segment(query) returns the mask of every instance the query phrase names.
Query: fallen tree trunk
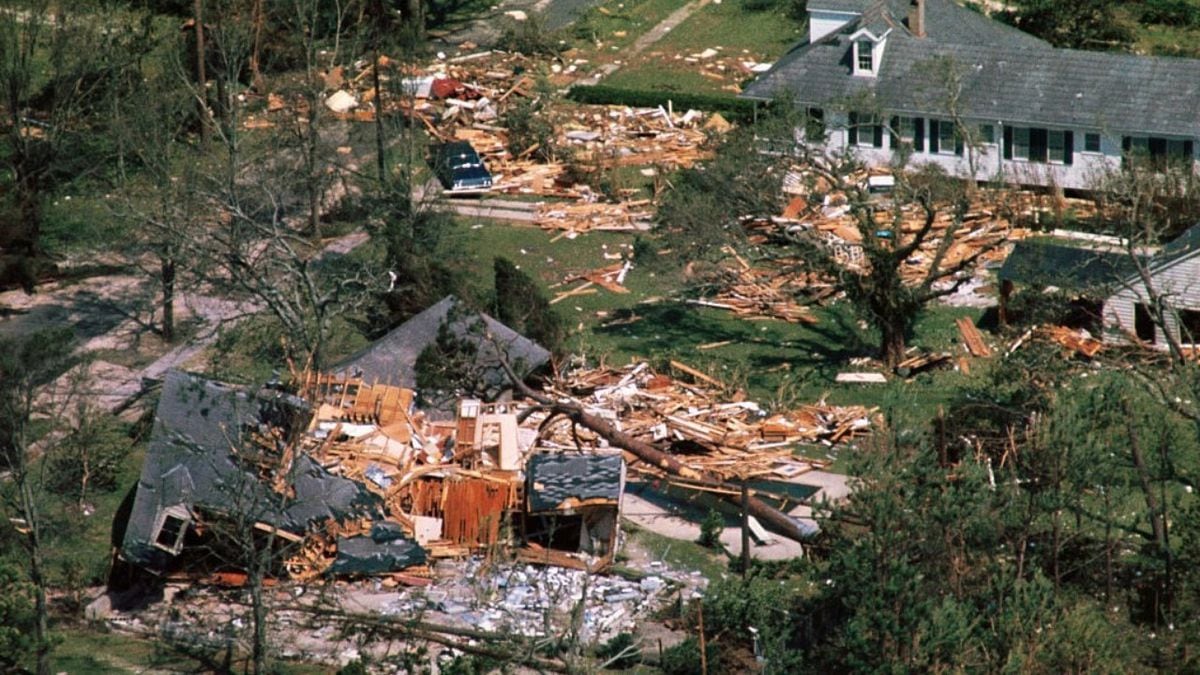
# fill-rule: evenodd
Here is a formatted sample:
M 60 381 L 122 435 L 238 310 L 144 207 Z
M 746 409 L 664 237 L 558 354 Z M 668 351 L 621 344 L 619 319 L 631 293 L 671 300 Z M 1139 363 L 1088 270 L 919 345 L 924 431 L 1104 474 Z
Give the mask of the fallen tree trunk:
M 690 480 L 709 487 L 721 488 L 732 493 L 718 495 L 721 499 L 742 510 L 741 486 L 728 484 L 681 462 L 671 455 L 652 445 L 620 431 L 607 421 L 586 411 L 577 403 L 566 401 L 555 401 L 531 389 L 518 378 L 505 361 L 501 359 L 502 366 L 519 391 L 555 414 L 562 415 L 603 437 L 611 445 L 629 452 L 646 462 L 669 474 Z M 804 531 L 796 520 L 765 503 L 750 491 L 747 507 L 750 514 L 777 533 L 795 541 L 803 542 L 813 535 Z

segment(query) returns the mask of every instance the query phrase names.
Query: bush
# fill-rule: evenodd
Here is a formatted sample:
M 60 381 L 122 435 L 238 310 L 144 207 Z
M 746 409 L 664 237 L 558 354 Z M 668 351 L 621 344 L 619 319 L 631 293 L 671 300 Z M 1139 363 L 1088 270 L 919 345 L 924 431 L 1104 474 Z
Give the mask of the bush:
M 566 328 L 562 319 L 551 307 L 534 280 L 505 258 L 494 258 L 494 281 L 495 295 L 493 305 L 496 319 L 554 353 L 559 352 L 566 335 Z
M 556 135 L 553 123 L 545 115 L 541 105 L 536 100 L 522 99 L 509 110 L 504 120 L 508 131 L 508 150 L 515 156 L 519 156 L 533 149 L 531 153 L 532 157 L 546 161 L 555 161 L 557 148 L 555 143 Z
M 616 657 L 635 645 L 636 640 L 633 634 L 623 631 L 597 649 L 596 656 L 603 661 L 614 660 L 608 664 L 608 668 L 615 669 L 626 669 L 631 668 L 639 662 L 641 654 L 641 649 L 633 650 L 620 658 Z
M 757 102 L 746 99 L 740 99 L 730 96 L 674 92 L 638 90 L 604 85 L 573 86 L 568 93 L 568 98 L 579 103 L 594 104 L 621 105 L 636 107 L 666 107 L 669 100 L 676 110 L 695 109 L 713 112 L 718 112 L 732 121 L 749 122 L 754 119 Z
M 699 642 L 696 637 L 689 637 L 684 641 L 663 651 L 660 668 L 665 675 L 696 675 L 702 672 L 701 665 Z M 720 665 L 719 653 L 710 641 L 706 646 L 708 672 L 713 673 L 723 672 Z
M 0 614 L 0 672 L 19 672 L 19 666 L 34 648 L 33 633 L 35 617 L 33 603 L 33 586 L 26 581 L 18 568 L 8 563 L 0 562 Z
M 1188 27 L 1193 27 L 1200 23 L 1200 9 L 1189 0 L 1143 0 L 1141 12 L 1141 23 Z
M 710 508 L 700 526 L 701 530 L 698 543 L 705 547 L 714 548 L 720 546 L 719 537 L 724 528 L 724 518 L 716 509 Z
M 110 492 L 116 489 L 121 466 L 130 449 L 130 441 L 121 425 L 114 417 L 95 410 L 86 410 L 81 413 L 79 426 L 71 430 L 49 455 L 50 473 L 48 479 L 49 488 L 60 495 L 73 494 L 83 501 L 91 491 Z
M 556 33 L 547 29 L 541 17 L 536 14 L 531 14 L 523 21 L 510 20 L 505 28 L 497 44 L 498 48 L 508 51 L 518 52 L 528 56 L 541 55 L 555 55 L 565 49 L 565 43 L 561 41 Z

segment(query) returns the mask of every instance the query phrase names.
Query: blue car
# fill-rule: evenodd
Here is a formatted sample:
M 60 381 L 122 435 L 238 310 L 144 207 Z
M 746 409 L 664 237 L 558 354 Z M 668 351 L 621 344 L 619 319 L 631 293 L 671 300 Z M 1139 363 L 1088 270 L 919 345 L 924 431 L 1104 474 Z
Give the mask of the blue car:
M 492 186 L 492 178 L 475 149 L 468 142 L 453 142 L 438 146 L 434 156 L 434 170 L 439 180 L 447 191 L 454 194 L 470 194 L 488 192 Z

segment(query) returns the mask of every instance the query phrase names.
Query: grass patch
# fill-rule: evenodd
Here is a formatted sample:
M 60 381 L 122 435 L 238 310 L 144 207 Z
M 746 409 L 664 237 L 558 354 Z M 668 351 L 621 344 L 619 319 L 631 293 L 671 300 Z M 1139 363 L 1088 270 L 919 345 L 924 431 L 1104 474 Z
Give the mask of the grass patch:
M 788 16 L 783 8 L 751 9 L 751 0 L 725 0 L 719 4 L 710 3 L 697 11 L 679 26 L 668 33 L 654 48 L 662 51 L 684 53 L 699 52 L 707 48 L 721 48 L 724 54 L 736 53 L 768 60 L 776 59 L 805 36 L 807 25 Z
M 749 4 L 755 0 L 726 0 L 720 4 L 710 3 L 700 9 L 656 43 L 603 82 L 608 85 L 626 88 L 735 95 L 742 84 L 753 76 L 740 68 L 741 61 L 765 62 L 777 59 L 804 37 L 806 25 L 788 16 L 784 8 L 751 9 Z M 702 53 L 707 49 L 717 50 L 719 54 L 709 59 L 687 62 L 690 55 Z
M 819 323 L 809 326 L 770 320 L 746 321 L 725 311 L 688 304 L 679 292 L 684 281 L 675 270 L 635 266 L 626 279 L 627 295 L 605 291 L 568 298 L 552 307 L 567 319 L 573 334 L 572 351 L 618 366 L 642 358 L 660 366 L 674 358 L 706 371 L 765 405 L 787 407 L 823 399 L 832 404 L 880 406 L 894 412 L 896 421 L 926 420 L 951 399 L 967 377 L 949 368 L 921 374 L 908 381 L 894 377 L 886 385 L 851 385 L 834 383 L 836 373 L 857 368 L 848 364 L 851 358 L 874 355 L 878 337 L 861 325 L 849 305 L 843 303 L 815 310 Z M 567 274 L 613 264 L 604 254 L 632 253 L 634 234 L 597 232 L 551 241 L 554 235 L 535 228 L 483 222 L 466 226 L 454 234 L 473 274 L 476 292 L 485 295 L 492 291 L 491 258 L 503 255 L 532 275 L 550 297 L 578 284 L 558 285 Z M 954 350 L 959 339 L 955 319 L 966 316 L 977 320 L 980 310 L 932 305 L 917 324 L 912 344 L 924 350 Z M 731 344 L 708 349 L 698 347 L 727 341 Z
M 643 549 L 652 560 L 657 560 L 672 568 L 698 571 L 710 580 L 720 579 L 728 571 L 727 558 L 694 542 L 670 538 L 639 527 L 626 519 L 622 524 L 622 528 L 627 532 L 631 540 Z
M 183 673 L 215 672 L 225 669 L 223 654 L 210 657 L 188 654 L 161 641 L 99 631 L 75 626 L 53 652 L 51 661 L 54 672 L 81 673 L 137 673 L 152 670 Z M 314 675 L 331 672 L 330 667 L 284 661 L 274 661 L 270 671 L 284 675 Z M 242 672 L 249 667 L 246 659 L 235 656 L 229 664 L 229 672 Z
M 630 46 L 640 37 L 662 21 L 673 12 L 686 4 L 686 0 L 606 0 L 588 11 L 574 23 L 570 31 L 577 42 L 576 46 L 582 51 L 603 59 L 620 58 L 622 50 Z

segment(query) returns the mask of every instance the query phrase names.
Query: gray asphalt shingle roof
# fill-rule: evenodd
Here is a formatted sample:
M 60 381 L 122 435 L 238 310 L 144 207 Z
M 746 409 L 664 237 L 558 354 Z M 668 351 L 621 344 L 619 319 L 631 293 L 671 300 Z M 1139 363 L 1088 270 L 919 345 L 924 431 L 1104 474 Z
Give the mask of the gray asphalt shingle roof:
M 281 395 L 259 396 L 224 384 L 178 371 L 169 371 L 164 379 L 151 437 L 122 544 L 122 555 L 130 562 L 150 569 L 163 570 L 174 556 L 153 544 L 162 514 L 172 507 L 197 508 L 219 513 L 237 513 L 294 533 L 301 533 L 311 523 L 354 516 L 377 515 L 382 502 L 362 486 L 350 480 L 333 475 L 305 455 L 297 455 L 292 472 L 293 498 L 285 499 L 261 482 L 256 474 L 238 465 L 230 449 L 242 447 L 249 433 L 261 427 L 274 413 L 273 407 L 294 405 L 295 399 Z
M 770 99 L 788 91 L 798 103 L 817 106 L 846 104 L 858 97 L 871 97 L 888 112 L 946 115 L 950 89 L 941 69 L 933 67 L 936 58 L 948 59 L 961 74 L 960 114 L 976 119 L 1164 135 L 1195 136 L 1200 125 L 1200 60 L 1056 49 L 1035 38 L 946 0 L 926 0 L 927 38 L 916 38 L 903 28 L 891 31 L 877 77 L 856 77 L 851 74 L 849 35 L 860 25 L 858 21 L 817 42 L 800 44 L 745 90 L 743 96 Z M 891 1 L 893 15 L 903 16 L 905 2 Z
M 471 327 L 477 318 L 507 354 L 507 358 L 519 375 L 526 376 L 549 361 L 550 353 L 543 347 L 486 314 L 477 312 L 462 312 L 461 316 L 451 314 L 461 307 L 457 298 L 447 296 L 360 351 L 334 366 L 334 372 L 358 376 L 365 381 L 410 388 L 416 388 L 415 365 L 422 351 L 436 341 L 439 327 L 449 316 L 452 329 L 459 338 L 471 335 Z M 500 366 L 495 346 L 481 334 L 475 338 L 478 346 L 478 365 L 485 370 L 489 385 L 498 385 L 508 381 Z
M 572 499 L 579 500 L 600 499 L 618 503 L 623 489 L 624 463 L 621 453 L 595 454 L 545 452 L 531 456 L 526 466 L 529 510 L 533 512 L 556 510 L 564 502 Z

